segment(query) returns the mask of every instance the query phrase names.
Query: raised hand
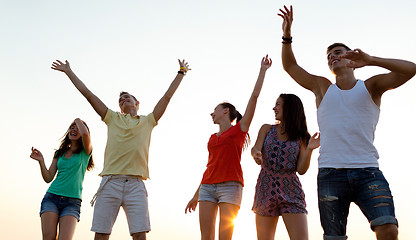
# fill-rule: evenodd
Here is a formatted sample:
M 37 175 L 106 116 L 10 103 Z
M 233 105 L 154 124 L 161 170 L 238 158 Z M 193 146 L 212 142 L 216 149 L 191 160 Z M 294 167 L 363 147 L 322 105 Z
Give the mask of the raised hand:
M 289 38 L 291 35 L 291 28 L 293 20 L 293 9 L 291 5 L 289 9 L 285 6 L 284 5 L 284 9 L 279 9 L 279 10 L 281 13 L 276 14 L 283 18 L 282 28 L 283 32 L 283 36 Z
M 313 134 L 309 140 L 307 148 L 311 149 L 312 150 L 318 148 L 320 145 L 320 135 L 317 131 L 315 134 Z
M 31 158 L 40 162 L 43 161 L 44 161 L 44 159 L 42 153 L 38 150 L 33 147 L 31 148 L 32 152 L 30 155 Z
M 63 72 L 68 72 L 66 71 L 70 70 L 70 65 L 68 61 L 66 60 L 65 59 L 65 63 L 61 62 L 60 60 L 56 60 L 56 61 L 52 63 L 52 67 L 51 68 L 55 70 L 57 70 Z
M 340 56 L 341 58 L 345 58 L 350 60 L 351 61 L 346 64 L 347 67 L 356 68 L 360 68 L 369 65 L 372 60 L 372 57 L 368 54 L 359 49 L 355 49 L 351 51 L 347 51 L 345 54 Z
M 186 75 L 187 71 L 191 70 L 189 67 L 189 65 L 187 61 L 186 63 L 184 59 L 181 61 L 179 58 L 178 60 L 180 67 L 180 71 L 183 71 Z
M 272 61 L 270 57 L 269 59 L 267 54 L 265 57 L 264 56 L 261 62 L 261 68 L 265 70 L 266 70 L 271 67 L 272 63 Z
M 32 152 L 30 156 L 32 159 L 37 160 L 40 166 L 42 176 L 44 180 L 44 181 L 48 183 L 52 181 L 57 171 L 57 158 L 54 158 L 48 170 L 46 167 L 42 153 L 38 150 L 32 147 L 32 149 L 31 147 Z

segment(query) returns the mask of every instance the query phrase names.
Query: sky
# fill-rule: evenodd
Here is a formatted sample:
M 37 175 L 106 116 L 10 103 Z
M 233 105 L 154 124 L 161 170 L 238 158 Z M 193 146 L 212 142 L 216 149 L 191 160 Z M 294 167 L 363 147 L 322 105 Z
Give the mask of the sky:
M 192 69 L 184 79 L 171 101 L 167 110 L 153 131 L 150 149 L 150 179 L 146 181 L 152 230 L 147 239 L 199 239 L 198 211 L 185 215 L 184 210 L 199 184 L 206 166 L 208 153 L 206 147 L 210 135 L 219 130 L 209 115 L 218 103 L 229 100 L 243 113 L 256 81 L 262 57 L 268 53 L 274 63 L 268 71 L 249 133 L 254 143 L 261 124 L 274 123 L 273 107 L 279 93 L 295 93 L 303 100 L 310 133 L 318 131 L 313 94 L 299 86 L 283 71 L 281 63 L 281 18 L 275 14 L 284 5 L 294 5 L 294 20 L 292 30 L 294 52 L 299 64 L 312 74 L 324 76 L 335 81 L 326 64 L 326 47 L 334 42 L 341 42 L 375 56 L 416 61 L 416 34 L 414 30 L 416 2 L 412 0 L 389 1 L 385 0 L 351 1 L 343 3 L 324 0 L 273 1 L 269 0 L 249 1 L 244 0 L 178 1 L 107 1 L 56 1 L 0 0 L 0 105 L 2 112 L 0 130 L 5 137 L 1 139 L 0 161 L 4 168 L 0 178 L 1 193 L 0 212 L 1 239 L 41 239 L 39 211 L 40 203 L 49 185 L 42 180 L 38 163 L 29 158 L 31 146 L 36 147 L 43 153 L 47 167 L 51 162 L 54 151 L 71 122 L 79 116 L 90 127 L 96 168 L 85 175 L 81 218 L 73 239 L 92 239 L 94 234 L 90 231 L 93 209 L 88 203 L 99 186 L 106 140 L 106 126 L 65 75 L 49 68 L 55 59 L 68 60 L 73 70 L 80 78 L 110 109 L 118 110 L 118 94 L 122 91 L 129 91 L 140 100 L 139 114 L 150 113 L 175 76 L 179 67 L 177 59 L 186 59 Z M 415 158 L 413 153 L 416 115 L 416 79 L 412 79 L 400 88 L 386 92 L 382 97 L 380 121 L 377 128 L 375 143 L 380 155 L 379 164 L 389 183 L 394 197 L 400 239 L 416 239 L 414 228 L 415 168 Z M 244 151 L 242 161 L 245 183 L 241 209 L 235 222 L 234 239 L 256 239 L 254 214 L 251 210 L 257 178 L 260 168 L 250 156 L 250 151 Z M 314 151 L 309 172 L 300 177 L 306 195 L 310 239 L 321 239 L 323 234 L 319 221 L 316 187 L 317 163 L 318 151 Z M 358 208 L 352 204 L 346 232 L 350 239 L 375 239 L 367 221 Z M 130 239 L 124 211 L 120 210 L 111 239 Z M 364 80 L 375 74 L 386 73 L 385 69 L 374 67 L 356 69 L 356 77 Z M 288 238 L 283 222 L 279 220 L 275 239 L 283 240 Z

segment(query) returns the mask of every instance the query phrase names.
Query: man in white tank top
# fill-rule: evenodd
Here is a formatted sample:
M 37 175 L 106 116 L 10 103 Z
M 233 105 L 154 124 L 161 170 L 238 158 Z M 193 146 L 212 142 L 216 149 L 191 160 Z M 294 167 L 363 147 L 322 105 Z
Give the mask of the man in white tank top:
M 389 186 L 382 173 L 378 168 L 378 153 L 373 144 L 375 131 L 379 116 L 381 99 L 382 94 L 386 91 L 401 86 L 416 74 L 416 65 L 408 61 L 370 56 L 359 49 L 352 50 L 342 43 L 335 43 L 328 47 L 327 52 L 328 65 L 336 78 L 336 83 L 332 84 L 327 78 L 310 74 L 298 65 L 294 56 L 291 46 L 291 27 L 293 19 L 293 9 L 285 6 L 278 15 L 283 18 L 282 64 L 285 70 L 297 83 L 315 94 L 321 143 L 319 160 L 318 187 L 319 206 L 321 222 L 324 232 L 324 239 L 338 240 L 347 239 L 346 232 L 347 219 L 350 203 L 354 202 L 358 205 L 370 223 L 371 229 L 375 232 L 377 239 L 389 239 L 396 240 L 398 236 L 398 223 L 394 213 L 394 205 Z M 388 69 L 389 73 L 376 75 L 364 81 L 357 80 L 354 75 L 354 69 L 367 66 L 376 66 Z

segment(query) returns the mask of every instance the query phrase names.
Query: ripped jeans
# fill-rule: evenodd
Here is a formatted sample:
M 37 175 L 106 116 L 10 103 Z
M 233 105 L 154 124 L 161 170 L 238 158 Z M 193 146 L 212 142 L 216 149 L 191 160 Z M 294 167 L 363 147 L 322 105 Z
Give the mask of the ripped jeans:
M 333 168 L 320 168 L 318 175 L 318 191 L 319 205 L 321 224 L 324 231 L 324 239 L 331 239 L 336 240 L 347 239 L 346 234 L 346 227 L 350 204 L 352 202 L 356 203 L 368 220 L 373 231 L 375 227 L 390 223 L 398 225 L 397 219 L 395 218 L 393 198 L 390 191 L 388 182 L 378 168 L 337 169 Z

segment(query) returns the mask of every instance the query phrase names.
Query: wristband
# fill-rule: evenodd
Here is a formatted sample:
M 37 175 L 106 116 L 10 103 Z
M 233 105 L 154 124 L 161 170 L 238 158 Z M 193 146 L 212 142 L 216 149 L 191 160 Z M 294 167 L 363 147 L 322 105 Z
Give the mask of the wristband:
M 292 43 L 292 37 L 286 38 L 283 36 L 282 37 L 282 41 L 283 39 L 282 44 L 288 44 Z
M 181 71 L 178 71 L 178 75 L 179 74 L 185 75 L 185 72 Z
M 186 67 L 180 67 L 180 71 L 182 71 L 186 73 L 188 70 Z

